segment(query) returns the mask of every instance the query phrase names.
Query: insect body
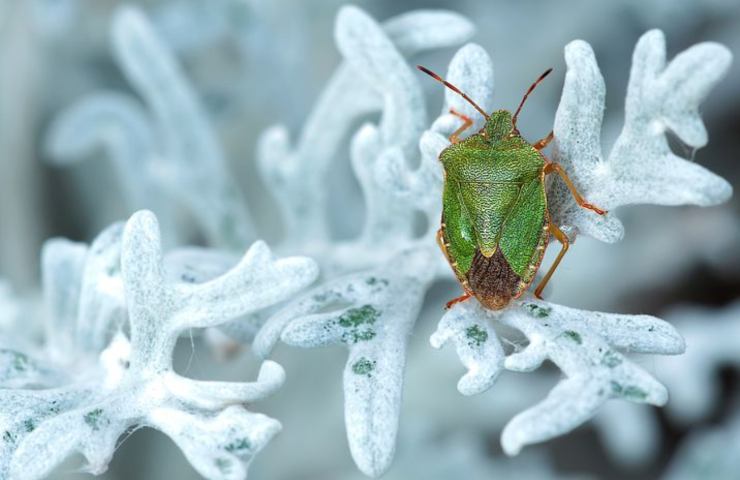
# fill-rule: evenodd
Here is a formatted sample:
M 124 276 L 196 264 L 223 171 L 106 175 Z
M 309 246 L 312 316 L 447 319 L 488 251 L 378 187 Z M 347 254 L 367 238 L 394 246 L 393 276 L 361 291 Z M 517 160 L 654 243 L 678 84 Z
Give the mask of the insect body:
M 426 68 L 417 67 L 459 94 L 486 118 L 486 123 L 480 131 L 462 140 L 458 136 L 472 125 L 472 119 L 451 110 L 464 124 L 450 136 L 451 145 L 439 154 L 445 173 L 442 221 L 437 236 L 440 246 L 465 292 L 462 296 L 448 302 L 447 307 L 474 296 L 488 309 L 502 309 L 525 292 L 533 280 L 542 260 L 551 234 L 563 245 L 560 253 L 534 292 L 538 298 L 569 247 L 568 237 L 550 220 L 544 178 L 551 173 L 558 173 L 580 206 L 603 216 L 606 212 L 586 202 L 580 195 L 560 165 L 547 159 L 540 151 L 554 138 L 552 133 L 534 144 L 529 144 L 520 134 L 516 127 L 517 117 L 529 94 L 552 70 L 546 71 L 528 90 L 514 115 L 505 110 L 498 110 L 489 115 L 457 88 Z

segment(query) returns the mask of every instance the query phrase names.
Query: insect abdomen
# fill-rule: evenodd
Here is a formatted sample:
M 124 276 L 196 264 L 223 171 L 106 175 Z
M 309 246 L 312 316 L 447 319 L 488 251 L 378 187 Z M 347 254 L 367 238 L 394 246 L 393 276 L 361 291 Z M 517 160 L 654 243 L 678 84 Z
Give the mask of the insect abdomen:
M 521 278 L 511 267 L 502 253 L 498 248 L 490 258 L 483 255 L 480 250 L 476 251 L 470 268 L 467 274 L 467 280 L 473 295 L 487 308 L 496 310 L 504 308 L 514 298 L 518 295 Z

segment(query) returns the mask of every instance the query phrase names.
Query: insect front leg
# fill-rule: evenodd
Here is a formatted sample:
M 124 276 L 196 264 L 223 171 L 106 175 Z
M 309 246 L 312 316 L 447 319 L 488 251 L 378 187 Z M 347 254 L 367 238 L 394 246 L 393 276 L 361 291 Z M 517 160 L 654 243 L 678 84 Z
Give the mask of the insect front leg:
M 455 110 L 451 108 L 449 111 L 451 114 L 459 118 L 465 123 L 461 126 L 450 135 L 449 139 L 452 144 L 457 144 L 460 140 L 459 135 L 466 130 L 472 126 L 473 120 L 465 115 L 460 113 Z
M 562 247 L 556 258 L 547 273 L 536 288 L 534 294 L 538 299 L 542 299 L 541 294 L 555 271 L 559 265 L 563 257 L 568 250 L 570 242 L 566 234 L 551 222 L 548 225 L 549 232 L 561 243 Z
M 599 208 L 589 203 L 580 195 L 572 181 L 560 165 L 554 162 L 551 162 L 545 165 L 544 172 L 546 175 L 554 172 L 560 176 L 573 196 L 576 202 L 580 207 L 591 210 L 600 215 L 604 215 L 608 212 Z

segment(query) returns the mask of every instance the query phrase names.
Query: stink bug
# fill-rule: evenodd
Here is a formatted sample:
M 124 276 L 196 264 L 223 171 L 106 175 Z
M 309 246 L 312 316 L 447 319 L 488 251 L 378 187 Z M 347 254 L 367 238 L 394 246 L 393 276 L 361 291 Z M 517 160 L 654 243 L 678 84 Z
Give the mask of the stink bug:
M 439 157 L 445 172 L 441 226 L 437 234 L 438 243 L 464 290 L 463 295 L 447 303 L 447 308 L 474 295 L 484 307 L 496 310 L 505 308 L 510 301 L 521 296 L 530 286 L 541 263 L 550 234 L 562 244 L 561 251 L 534 292 L 538 299 L 569 247 L 569 239 L 551 220 L 548 210 L 545 177 L 556 172 L 563 180 L 579 206 L 604 216 L 605 211 L 585 201 L 560 165 L 546 158 L 540 151 L 554 138 L 552 132 L 534 144 L 528 143 L 517 130 L 517 118 L 528 96 L 553 69 L 548 69 L 529 87 L 513 116 L 506 110 L 498 110 L 489 115 L 462 91 L 425 67 L 419 69 L 455 92 L 472 105 L 487 120 L 482 129 L 463 140 L 458 136 L 472 125 L 472 119 L 453 110 L 449 111 L 464 122 L 449 138 L 451 145 L 442 151 Z

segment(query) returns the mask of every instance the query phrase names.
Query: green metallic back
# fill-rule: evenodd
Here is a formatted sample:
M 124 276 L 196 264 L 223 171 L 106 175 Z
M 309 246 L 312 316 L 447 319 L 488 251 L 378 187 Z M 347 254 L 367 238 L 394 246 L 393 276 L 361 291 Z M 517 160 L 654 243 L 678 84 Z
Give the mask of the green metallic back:
M 491 257 L 499 248 L 514 271 L 524 280 L 529 280 L 533 274 L 528 267 L 541 258 L 536 249 L 543 240 L 547 211 L 547 202 L 543 179 L 544 157 L 513 129 L 510 112 L 498 111 L 493 113 L 481 131 L 445 149 L 440 156 L 446 175 L 443 197 L 442 224 L 447 245 L 447 252 L 459 277 L 464 278 L 470 267 L 475 252 L 478 248 L 485 257 Z

